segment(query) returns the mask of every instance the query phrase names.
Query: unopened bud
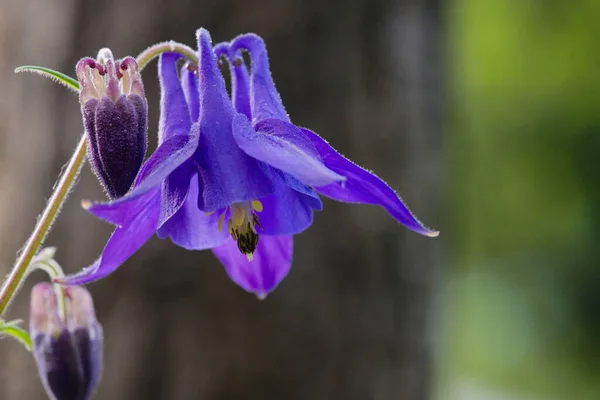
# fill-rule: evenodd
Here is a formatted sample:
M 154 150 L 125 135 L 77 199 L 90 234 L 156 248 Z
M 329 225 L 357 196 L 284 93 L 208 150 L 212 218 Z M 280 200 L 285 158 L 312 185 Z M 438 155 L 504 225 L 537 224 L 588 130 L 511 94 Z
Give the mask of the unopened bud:
M 43 385 L 49 397 L 54 400 L 87 400 L 91 398 L 100 379 L 102 366 L 103 335 L 101 325 L 97 322 L 91 296 L 85 288 L 76 286 L 64 288 L 64 307 L 60 304 L 52 284 L 44 282 L 35 285 L 31 292 L 30 333 L 32 339 L 34 356 Z
M 133 183 L 145 156 L 147 141 L 147 102 L 137 63 L 131 56 L 115 62 L 109 49 L 102 49 L 98 55 L 98 60 L 87 58 L 80 60 L 75 68 L 80 86 L 80 100 L 84 125 L 88 141 L 88 157 L 93 170 L 111 199 L 120 197 L 128 191 Z

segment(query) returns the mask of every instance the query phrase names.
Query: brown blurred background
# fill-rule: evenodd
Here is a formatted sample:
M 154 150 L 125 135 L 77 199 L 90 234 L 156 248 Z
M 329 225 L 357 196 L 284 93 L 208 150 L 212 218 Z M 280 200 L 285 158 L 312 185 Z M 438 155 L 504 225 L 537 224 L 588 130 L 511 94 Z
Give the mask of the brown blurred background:
M 291 118 L 298 124 L 315 130 L 351 159 L 373 170 L 394 187 L 422 220 L 443 231 L 438 209 L 441 198 L 441 125 L 443 81 L 441 1 L 435 0 L 187 0 L 151 1 L 0 0 L 0 274 L 7 273 L 82 131 L 77 96 L 39 76 L 12 75 L 14 67 L 25 64 L 42 65 L 74 75 L 74 65 L 82 56 L 95 56 L 100 47 L 110 47 L 116 57 L 135 55 L 152 43 L 172 39 L 194 46 L 196 28 L 207 27 L 216 43 L 252 30 L 267 40 L 273 75 Z M 294 265 L 287 279 L 263 302 L 233 284 L 210 252 L 185 252 L 168 241 L 152 240 L 112 276 L 90 286 L 105 333 L 105 370 L 96 399 L 430 399 L 433 373 L 433 305 L 441 242 L 409 232 L 379 208 L 327 202 L 310 230 L 296 237 Z M 96 259 L 112 228 L 84 212 L 78 204 L 83 198 L 100 199 L 104 196 L 87 166 L 46 244 L 58 247 L 57 259 L 68 272 L 74 272 Z M 9 340 L 0 342 L 0 400 L 44 399 L 31 356 Z M 158 107 L 156 68 L 154 63 L 142 75 L 149 100 L 151 144 L 155 145 Z M 9 317 L 26 317 L 29 282 L 9 312 Z

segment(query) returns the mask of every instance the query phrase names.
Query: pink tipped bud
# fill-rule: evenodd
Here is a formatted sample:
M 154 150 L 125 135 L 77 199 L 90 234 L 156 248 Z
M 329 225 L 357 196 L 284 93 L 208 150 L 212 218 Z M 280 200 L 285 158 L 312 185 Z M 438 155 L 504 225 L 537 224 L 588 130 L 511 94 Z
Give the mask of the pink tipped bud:
M 83 120 L 88 141 L 88 157 L 93 170 L 111 199 L 120 197 L 128 191 L 133 183 L 145 156 L 147 140 L 147 102 L 137 63 L 131 56 L 115 62 L 109 49 L 103 49 L 99 52 L 98 60 L 87 58 L 80 60 L 75 68 L 80 85 L 80 100 L 82 107 Z
M 73 286 L 65 288 L 65 313 L 62 315 L 58 299 L 52 285 L 45 282 L 35 285 L 31 294 L 30 331 L 33 344 L 33 353 L 41 380 L 49 397 L 56 400 L 86 400 L 91 398 L 100 378 L 102 366 L 103 335 L 101 325 L 97 322 L 91 296 L 85 288 Z

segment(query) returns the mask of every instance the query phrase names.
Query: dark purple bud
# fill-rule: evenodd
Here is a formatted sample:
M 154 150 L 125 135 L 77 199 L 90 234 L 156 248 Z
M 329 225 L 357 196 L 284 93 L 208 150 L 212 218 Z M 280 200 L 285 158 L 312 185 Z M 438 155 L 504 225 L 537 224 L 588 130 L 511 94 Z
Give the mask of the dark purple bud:
M 30 334 L 32 339 L 34 356 L 43 385 L 51 400 L 87 400 L 91 398 L 100 379 L 102 367 L 103 334 L 101 326 L 96 319 L 92 299 L 88 291 L 83 287 L 73 286 L 64 288 L 64 308 L 60 304 L 52 284 L 46 282 L 37 284 L 31 291 Z M 65 311 L 63 316 L 61 310 Z
M 144 159 L 147 142 L 147 103 L 140 74 L 135 59 L 128 57 L 115 62 L 109 49 L 102 49 L 97 60 L 85 58 L 78 62 L 76 71 L 80 86 L 80 100 L 85 130 L 88 140 L 88 158 L 93 170 L 111 199 L 123 196 L 131 187 Z

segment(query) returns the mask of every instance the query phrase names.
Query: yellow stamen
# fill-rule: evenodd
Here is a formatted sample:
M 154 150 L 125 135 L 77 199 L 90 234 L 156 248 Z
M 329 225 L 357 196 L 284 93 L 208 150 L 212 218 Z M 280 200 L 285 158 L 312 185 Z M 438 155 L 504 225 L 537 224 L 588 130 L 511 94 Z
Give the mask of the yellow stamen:
M 227 222 L 228 231 L 231 236 L 237 243 L 238 250 L 247 256 L 249 260 L 253 259 L 252 253 L 255 251 L 258 243 L 259 237 L 256 231 L 256 226 L 260 227 L 256 213 L 263 208 L 261 201 L 253 201 L 233 204 L 229 207 L 230 216 Z
M 218 223 L 218 228 L 221 233 L 223 226 L 223 224 L 226 212 L 224 212 L 219 216 Z
M 232 207 L 232 216 L 233 224 L 236 226 L 242 226 L 243 223 L 245 218 L 246 218 L 246 214 L 245 210 L 241 207 Z
M 235 229 L 233 229 L 233 224 L 231 219 L 229 219 L 227 223 L 228 225 L 228 231 L 235 240 L 238 239 L 235 236 Z
M 263 204 L 258 200 L 253 200 L 251 203 L 254 210 L 258 212 L 262 212 L 263 210 Z

